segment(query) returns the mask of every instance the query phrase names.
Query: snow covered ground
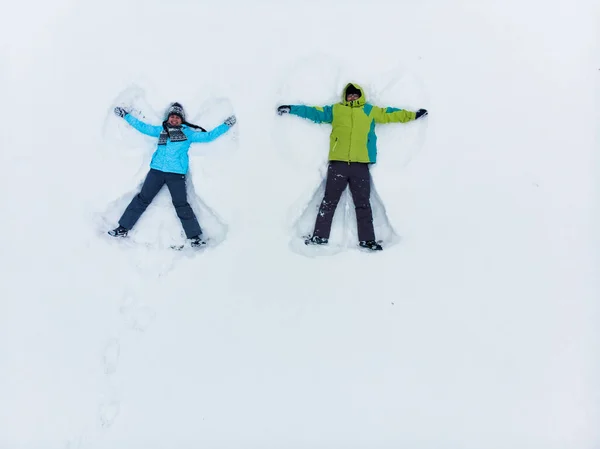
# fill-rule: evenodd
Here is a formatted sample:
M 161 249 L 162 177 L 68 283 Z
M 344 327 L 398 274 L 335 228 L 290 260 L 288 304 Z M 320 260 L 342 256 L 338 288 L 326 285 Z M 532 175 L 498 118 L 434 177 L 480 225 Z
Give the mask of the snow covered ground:
M 598 132 L 600 95 L 598 2 L 478 1 L 195 1 L 15 2 L 4 7 L 1 26 L 0 115 L 3 124 L 0 239 L 0 449 L 166 448 L 330 448 L 591 449 L 600 447 L 600 416 L 598 303 Z M 148 117 L 178 100 L 206 127 L 215 126 L 233 110 L 239 119 L 234 130 L 211 144 L 191 147 L 191 176 L 195 193 L 213 219 L 209 226 L 224 240 L 198 256 L 107 242 L 100 223 L 117 215 L 144 177 L 153 145 L 110 115 L 115 100 L 139 88 Z M 352 248 L 352 215 L 339 215 L 334 232 L 341 248 L 326 257 L 309 255 L 291 238 L 305 222 L 325 168 L 329 127 L 275 114 L 277 104 L 332 104 L 348 80 L 362 84 L 373 104 L 411 109 L 428 108 L 430 117 L 413 123 L 379 126 L 379 162 L 372 171 L 383 220 L 399 239 L 380 254 L 366 254 Z M 136 239 L 157 243 L 181 232 L 165 191 L 139 223 Z

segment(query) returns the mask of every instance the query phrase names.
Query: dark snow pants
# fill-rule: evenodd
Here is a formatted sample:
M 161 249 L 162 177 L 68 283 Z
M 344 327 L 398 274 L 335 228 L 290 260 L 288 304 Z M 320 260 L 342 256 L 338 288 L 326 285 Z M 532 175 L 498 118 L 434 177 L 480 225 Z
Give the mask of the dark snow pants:
M 151 169 L 146 178 L 139 194 L 135 196 L 126 209 L 119 221 L 120 225 L 128 229 L 132 229 L 135 224 L 164 185 L 166 183 L 172 197 L 172 201 L 187 237 L 189 238 L 197 236 L 202 232 L 196 217 L 190 205 L 187 200 L 185 175 L 174 173 L 163 172 L 155 169 Z
M 370 201 L 371 180 L 368 163 L 330 161 L 328 169 L 325 192 L 317 217 L 313 235 L 323 238 L 329 238 L 335 210 L 342 194 L 348 184 L 355 204 L 359 241 L 375 240 L 372 212 Z

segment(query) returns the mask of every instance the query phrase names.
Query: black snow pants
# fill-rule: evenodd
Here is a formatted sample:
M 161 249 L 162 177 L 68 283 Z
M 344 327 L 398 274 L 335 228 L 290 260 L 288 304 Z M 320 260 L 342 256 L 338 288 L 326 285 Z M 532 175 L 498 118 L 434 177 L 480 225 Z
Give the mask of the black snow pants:
M 128 229 L 132 229 L 135 224 L 165 183 L 170 192 L 177 215 L 181 222 L 186 235 L 189 238 L 200 235 L 202 232 L 196 217 L 190 205 L 187 200 L 185 175 L 174 173 L 163 172 L 155 169 L 151 169 L 144 182 L 141 191 L 132 200 L 126 209 L 119 221 L 120 225 Z
M 372 212 L 370 201 L 371 180 L 368 163 L 332 161 L 329 163 L 324 197 L 320 206 L 316 221 L 313 235 L 323 238 L 329 238 L 335 210 L 342 194 L 348 184 L 354 201 L 356 212 L 358 235 L 359 241 L 375 240 Z

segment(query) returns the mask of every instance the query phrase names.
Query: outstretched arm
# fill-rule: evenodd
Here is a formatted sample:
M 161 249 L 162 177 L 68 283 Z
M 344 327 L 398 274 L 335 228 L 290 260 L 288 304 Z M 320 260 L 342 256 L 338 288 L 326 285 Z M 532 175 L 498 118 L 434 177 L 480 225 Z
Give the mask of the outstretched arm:
M 141 121 L 132 115 L 128 113 L 125 117 L 125 120 L 133 127 L 140 132 L 146 135 L 153 137 L 159 137 L 163 129 L 161 126 L 156 126 L 145 123 Z
M 225 120 L 225 122 L 208 132 L 197 131 L 193 130 L 188 130 L 187 135 L 190 142 L 208 142 L 212 141 L 216 139 L 228 131 L 236 122 L 235 116 L 231 116 Z
M 311 120 L 317 123 L 332 123 L 333 119 L 332 106 L 325 106 L 321 107 L 317 106 L 292 105 L 290 106 L 282 106 L 278 107 L 278 114 L 288 113 Z
M 162 130 L 162 126 L 155 126 L 147 124 L 139 120 L 128 112 L 126 109 L 117 106 L 114 110 L 115 114 L 123 118 L 133 127 L 140 132 L 144 134 L 148 135 L 152 137 L 159 137 Z
M 373 106 L 370 112 L 370 116 L 374 119 L 376 123 L 393 123 L 400 122 L 405 123 L 416 119 L 416 112 L 389 107 L 387 108 L 382 108 L 375 106 Z

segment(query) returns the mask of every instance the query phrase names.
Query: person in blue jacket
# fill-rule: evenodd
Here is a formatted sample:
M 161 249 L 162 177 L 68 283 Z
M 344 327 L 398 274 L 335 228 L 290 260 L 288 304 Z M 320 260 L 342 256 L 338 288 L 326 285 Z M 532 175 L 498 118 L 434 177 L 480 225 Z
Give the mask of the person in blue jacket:
M 150 125 L 139 120 L 122 107 L 116 107 L 114 111 L 116 115 L 125 119 L 130 125 L 143 134 L 158 138 L 157 148 L 152 157 L 149 173 L 146 177 L 141 190 L 132 200 L 120 218 L 118 227 L 107 233 L 114 237 L 125 237 L 132 228 L 161 189 L 166 184 L 172 197 L 172 201 L 187 237 L 190 241 L 192 247 L 199 247 L 207 243 L 202 236 L 202 231 L 197 219 L 187 199 L 186 188 L 186 176 L 189 166 L 188 151 L 191 143 L 204 142 L 210 142 L 227 132 L 236 122 L 235 116 L 230 116 L 220 125 L 208 132 L 199 126 L 190 124 L 186 120 L 185 111 L 180 103 L 175 102 L 171 104 L 167 111 L 165 120 L 161 126 Z

